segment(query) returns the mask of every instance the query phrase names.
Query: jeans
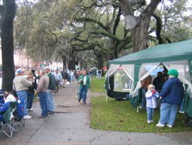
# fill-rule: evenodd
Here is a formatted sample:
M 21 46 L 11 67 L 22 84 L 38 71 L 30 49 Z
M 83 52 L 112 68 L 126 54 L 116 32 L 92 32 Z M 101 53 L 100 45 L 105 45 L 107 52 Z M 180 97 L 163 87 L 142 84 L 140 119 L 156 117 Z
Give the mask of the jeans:
M 84 103 L 86 103 L 87 95 L 87 90 L 86 86 L 84 86 L 80 89 L 79 94 L 80 98 L 82 98 Z
M 18 100 L 19 99 L 23 100 L 22 99 L 24 100 L 24 116 L 28 115 L 27 110 L 27 102 L 28 96 L 27 91 L 23 90 L 24 91 L 17 91 Z
M 160 118 L 159 123 L 163 124 L 168 123 L 169 125 L 173 125 L 175 121 L 176 116 L 178 111 L 179 106 L 174 104 L 165 103 L 161 103 L 160 112 Z
M 34 98 L 34 93 L 30 92 L 28 92 L 27 105 L 27 109 L 31 109 L 32 107 L 33 102 Z
M 42 111 L 41 116 L 48 116 L 48 112 L 47 103 L 47 92 L 41 92 L 39 93 L 38 93 L 40 104 Z
M 58 93 L 60 84 L 60 81 L 58 79 L 56 82 L 56 87 L 54 92 L 57 93 Z
M 147 108 L 149 107 L 146 108 L 147 114 L 147 120 L 152 120 L 152 118 L 154 114 L 154 108 Z
M 180 106 L 180 110 L 178 111 L 184 111 L 184 99 L 183 97 L 182 102 Z
M 51 90 L 47 90 L 47 106 L 48 112 L 54 112 L 54 106 L 53 93 L 52 95 Z

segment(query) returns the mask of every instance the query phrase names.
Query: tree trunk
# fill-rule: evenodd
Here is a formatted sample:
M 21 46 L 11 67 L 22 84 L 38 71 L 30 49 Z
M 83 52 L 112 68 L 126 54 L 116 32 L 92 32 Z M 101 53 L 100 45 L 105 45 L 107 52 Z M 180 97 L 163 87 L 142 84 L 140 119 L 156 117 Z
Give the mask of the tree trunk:
M 66 57 L 64 56 L 62 56 L 63 64 L 63 70 L 66 70 Z
M 103 67 L 103 62 L 104 64 L 103 57 L 100 53 L 100 55 L 98 55 L 97 60 L 97 64 L 98 62 L 97 67 L 98 69 L 102 69 Z
M 72 60 L 70 60 L 68 65 L 70 70 L 75 70 L 75 58 L 74 57 L 70 59 Z
M 130 26 L 131 32 L 131 34 L 133 46 L 133 52 L 136 52 L 147 48 L 148 32 L 146 31 L 148 31 L 150 19 L 151 17 L 158 5 L 161 1 L 162 0 L 151 0 L 151 2 L 149 4 L 143 11 L 139 16 L 134 16 L 134 12 L 132 7 L 133 5 L 134 4 L 127 0 L 119 0 L 120 4 L 122 8 L 122 10 L 125 16 L 129 16 L 136 19 L 136 23 L 137 24 L 133 23 L 131 28 Z M 143 0 L 137 0 L 136 3 L 143 5 L 145 5 L 145 1 Z
M 2 17 L 1 36 L 2 54 L 2 70 L 3 74 L 2 87 L 5 91 L 12 91 L 13 82 L 14 76 L 15 78 L 14 61 L 14 52 L 13 33 L 13 22 L 15 15 L 16 7 L 15 0 L 3 0 L 3 6 Z
M 149 17 L 143 17 L 134 29 L 131 30 L 132 41 L 133 45 L 133 52 L 136 52 L 147 48 L 148 47 L 147 43 L 148 39 L 148 31 L 150 19 Z

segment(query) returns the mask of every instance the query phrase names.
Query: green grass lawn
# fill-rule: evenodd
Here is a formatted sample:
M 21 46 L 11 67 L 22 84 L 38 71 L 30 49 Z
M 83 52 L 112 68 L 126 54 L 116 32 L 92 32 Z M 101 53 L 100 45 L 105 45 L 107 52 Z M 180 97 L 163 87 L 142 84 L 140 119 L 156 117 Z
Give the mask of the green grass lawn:
M 105 93 L 104 85 L 105 81 L 104 77 L 100 78 L 102 79 L 95 78 L 91 78 L 91 92 L 94 92 Z
M 155 126 L 157 123 L 159 119 L 159 109 L 155 110 L 154 118 L 153 116 L 154 123 L 149 124 L 147 123 L 146 114 L 146 110 L 144 109 L 140 109 L 138 113 L 136 112 L 136 108 L 135 108 L 131 106 L 129 101 L 116 101 L 115 99 L 109 98 L 109 100 L 107 103 L 105 96 L 102 96 L 98 97 L 92 97 L 91 100 L 92 104 L 91 113 L 91 127 L 95 129 L 108 130 L 117 131 L 138 132 L 144 132 L 163 133 L 174 132 L 191 131 L 192 129 L 192 128 L 186 126 L 182 123 L 183 117 L 184 119 L 184 114 L 182 114 L 178 113 L 175 123 L 175 125 L 171 128 L 166 127 L 162 128 L 158 128 Z M 104 79 L 102 80 L 96 79 L 92 79 L 91 85 L 94 92 L 98 90 L 98 92 L 105 92 L 102 82 L 104 83 Z

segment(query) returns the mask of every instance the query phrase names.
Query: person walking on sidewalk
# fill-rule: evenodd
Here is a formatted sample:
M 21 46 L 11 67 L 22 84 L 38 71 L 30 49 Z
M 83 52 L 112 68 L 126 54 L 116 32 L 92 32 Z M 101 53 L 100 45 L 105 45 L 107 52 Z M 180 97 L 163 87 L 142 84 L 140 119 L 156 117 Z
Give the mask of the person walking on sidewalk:
M 56 86 L 55 93 L 58 93 L 59 91 L 60 84 L 62 81 L 62 76 L 58 69 L 57 68 L 54 74 L 56 81 Z
M 79 75 L 78 82 L 80 84 L 79 89 L 79 97 L 78 101 L 80 102 L 82 98 L 83 100 L 83 102 L 86 106 L 87 92 L 89 88 L 90 90 L 90 77 L 87 75 L 86 70 L 82 70 L 82 74 L 80 77 Z
M 67 70 L 63 70 L 61 73 L 63 80 L 63 87 L 66 88 L 67 84 L 68 75 Z
M 45 71 L 47 76 L 49 77 L 49 83 L 47 93 L 48 93 L 47 98 L 48 113 L 50 114 L 54 114 L 54 108 L 55 110 L 54 106 L 54 102 L 53 95 L 55 88 L 56 84 L 55 77 L 50 71 L 50 69 L 48 66 L 44 68 Z
M 42 113 L 41 114 L 38 118 L 44 118 L 48 116 L 47 100 L 47 96 L 48 96 L 47 90 L 49 83 L 49 77 L 45 75 L 45 71 L 43 70 L 41 71 L 40 72 L 40 78 L 37 89 L 38 94 L 41 108 L 42 109 Z
M 24 99 L 24 119 L 29 119 L 32 117 L 28 115 L 27 108 L 27 102 L 28 96 L 27 91 L 29 87 L 30 86 L 31 86 L 34 80 L 33 81 L 33 77 L 31 80 L 27 80 L 24 76 L 24 71 L 22 69 L 18 69 L 16 72 L 16 75 L 18 75 L 14 78 L 13 83 L 13 87 L 16 92 L 17 95 L 20 100 Z

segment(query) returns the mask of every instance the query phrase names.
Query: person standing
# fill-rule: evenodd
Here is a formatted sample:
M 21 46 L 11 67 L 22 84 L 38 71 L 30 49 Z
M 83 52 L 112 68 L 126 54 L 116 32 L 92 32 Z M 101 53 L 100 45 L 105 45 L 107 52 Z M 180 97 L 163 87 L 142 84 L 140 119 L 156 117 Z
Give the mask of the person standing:
M 164 84 L 165 80 L 163 76 L 163 73 L 162 72 L 158 72 L 157 75 L 157 77 L 153 80 L 153 84 L 155 87 L 155 88 L 158 92 L 159 94 L 161 92 L 163 84 Z
M 58 93 L 60 84 L 62 81 L 62 76 L 58 69 L 57 68 L 54 74 L 56 81 L 56 86 L 55 93 Z
M 63 70 L 61 73 L 63 80 L 63 87 L 65 88 L 67 84 L 68 76 L 67 70 Z
M 82 70 L 82 74 L 80 77 L 79 75 L 78 82 L 80 84 L 79 89 L 79 97 L 78 102 L 82 101 L 80 100 L 83 99 L 83 102 L 86 106 L 87 92 L 89 88 L 90 90 L 90 77 L 87 75 L 86 70 Z
M 27 101 L 27 110 L 29 111 L 33 111 L 32 107 L 34 98 L 34 93 L 36 88 L 34 87 L 36 86 L 35 79 L 32 72 L 29 72 L 27 79 L 30 80 L 28 81 L 34 80 L 32 84 L 28 89 L 27 92 L 28 96 Z
M 154 110 L 157 106 L 157 101 L 155 100 L 159 97 L 159 93 L 155 90 L 155 86 L 151 84 L 149 85 L 148 86 L 148 90 L 145 95 L 146 99 L 146 103 L 147 119 L 147 123 L 152 123 L 153 121 L 152 119 L 154 114 Z
M 141 81 L 142 95 L 142 103 L 140 108 L 146 108 L 146 99 L 145 95 L 147 91 L 148 85 L 151 84 L 152 80 L 152 76 L 151 75 L 147 76 L 144 80 Z
M 27 110 L 27 100 L 28 96 L 27 91 L 29 87 L 30 86 L 31 86 L 34 80 L 33 79 L 29 80 L 27 80 L 24 76 L 24 71 L 22 69 L 18 69 L 16 72 L 16 75 L 18 75 L 14 78 L 13 83 L 13 88 L 16 92 L 17 95 L 20 100 L 24 100 L 24 119 L 29 119 L 32 117 L 28 115 Z
M 47 99 L 48 113 L 50 114 L 54 114 L 54 108 L 55 110 L 54 106 L 54 102 L 53 95 L 55 89 L 56 83 L 55 84 L 56 80 L 55 82 L 55 77 L 51 72 L 49 67 L 45 67 L 44 69 L 46 73 L 46 74 L 49 78 L 49 83 L 47 93 Z
M 175 120 L 179 107 L 181 104 L 182 100 L 184 96 L 184 92 L 183 83 L 177 78 L 179 73 L 178 72 L 177 70 L 173 69 L 172 69 L 168 71 L 169 78 L 164 84 L 162 88 L 162 92 L 160 94 L 161 103 L 160 112 L 160 118 L 158 124 L 155 126 L 160 127 L 164 127 L 166 122 L 167 124 L 168 122 L 167 126 L 171 129 L 174 124 Z
M 41 108 L 42 109 L 42 113 L 41 114 L 38 118 L 44 118 L 48 116 L 47 100 L 47 96 L 48 96 L 47 90 L 49 83 L 49 77 L 45 75 L 45 71 L 41 70 L 43 71 L 40 71 L 40 78 L 37 89 L 38 94 Z

